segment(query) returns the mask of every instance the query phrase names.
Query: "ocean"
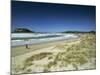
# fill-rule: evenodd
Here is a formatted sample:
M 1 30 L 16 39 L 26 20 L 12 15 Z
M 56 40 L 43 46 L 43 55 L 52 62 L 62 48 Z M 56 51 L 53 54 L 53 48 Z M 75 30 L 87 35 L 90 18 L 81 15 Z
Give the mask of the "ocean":
M 60 33 L 12 33 L 11 36 L 11 46 L 19 46 L 27 44 L 36 44 L 48 42 L 55 41 L 63 40 L 74 39 L 78 38 L 78 36 L 74 34 L 70 34 Z

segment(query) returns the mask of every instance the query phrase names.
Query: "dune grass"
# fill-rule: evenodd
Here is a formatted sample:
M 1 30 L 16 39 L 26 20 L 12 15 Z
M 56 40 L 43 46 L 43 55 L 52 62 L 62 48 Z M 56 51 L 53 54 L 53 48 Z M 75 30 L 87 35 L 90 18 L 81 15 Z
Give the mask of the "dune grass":
M 52 55 L 52 53 L 46 52 L 44 53 L 42 53 L 33 55 L 25 60 L 24 63 L 24 69 L 29 66 L 33 65 L 33 63 L 31 62 L 38 60 L 40 60 L 50 55 Z
M 65 67 L 65 65 L 67 69 L 67 66 L 72 64 L 74 69 L 75 70 L 79 70 L 79 68 L 78 67 L 83 65 L 89 62 L 93 57 L 95 60 L 96 56 L 96 36 L 93 34 L 87 34 L 83 36 L 81 36 L 80 41 L 79 43 L 70 45 L 68 48 L 66 48 L 65 52 L 61 52 L 56 55 L 54 61 L 47 64 L 46 69 L 45 68 L 44 72 L 49 71 L 51 70 L 49 70 L 53 65 L 54 67 L 54 68 L 59 65 L 60 66 L 61 64 L 61 67 Z M 63 62 L 60 64 L 58 64 L 58 62 Z M 60 49 L 63 47 L 60 48 L 60 45 L 58 48 Z M 95 64 L 94 65 L 95 67 Z

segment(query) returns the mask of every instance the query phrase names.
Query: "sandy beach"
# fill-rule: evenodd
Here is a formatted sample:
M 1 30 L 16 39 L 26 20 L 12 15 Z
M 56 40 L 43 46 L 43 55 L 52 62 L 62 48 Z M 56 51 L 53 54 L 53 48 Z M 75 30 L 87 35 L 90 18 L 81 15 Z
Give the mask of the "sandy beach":
M 30 52 L 40 49 L 45 48 L 52 46 L 55 46 L 61 44 L 65 44 L 67 42 L 73 41 L 73 42 L 79 39 L 73 39 L 71 40 L 66 40 L 68 41 L 64 40 L 61 40 L 48 42 L 37 44 L 31 44 L 27 46 L 30 48 L 26 48 L 26 45 L 18 46 L 10 48 L 13 50 L 11 50 L 12 56 L 12 57 L 24 54 Z
M 78 40 L 69 40 L 57 41 L 45 43 L 41 44 L 29 45 L 29 49 L 28 49 L 24 46 L 12 47 L 12 73 L 16 74 L 27 73 L 44 72 L 55 71 L 72 70 L 76 70 L 91 69 L 95 69 L 95 47 L 91 46 L 94 48 L 90 48 L 90 44 L 87 51 L 87 47 L 86 50 L 84 46 L 84 48 L 81 47 L 80 49 L 81 43 L 81 42 L 83 43 L 81 39 L 76 39 Z M 88 51 L 91 51 L 92 52 L 92 56 L 90 58 L 90 55 Z M 94 41 L 92 42 L 95 42 L 94 35 L 93 36 Z M 84 35 L 82 38 L 83 39 Z M 85 38 L 87 37 L 86 35 Z M 89 39 L 91 39 L 90 37 Z M 80 50 L 77 50 L 78 49 Z

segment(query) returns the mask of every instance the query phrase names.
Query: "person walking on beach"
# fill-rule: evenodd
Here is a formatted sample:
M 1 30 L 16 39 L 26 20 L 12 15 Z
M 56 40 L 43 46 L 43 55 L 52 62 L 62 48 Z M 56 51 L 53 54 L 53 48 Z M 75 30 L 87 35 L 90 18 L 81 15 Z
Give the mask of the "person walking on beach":
M 26 48 L 29 49 L 28 44 L 26 44 Z
M 25 41 L 25 45 L 26 49 L 29 49 L 28 42 L 29 41 Z

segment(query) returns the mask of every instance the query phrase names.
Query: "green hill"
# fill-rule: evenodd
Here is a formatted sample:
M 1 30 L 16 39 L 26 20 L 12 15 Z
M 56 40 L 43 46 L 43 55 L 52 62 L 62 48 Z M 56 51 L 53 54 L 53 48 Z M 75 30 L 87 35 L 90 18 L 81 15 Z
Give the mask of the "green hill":
M 17 28 L 12 32 L 15 33 L 34 33 L 34 31 L 32 31 L 26 28 Z

